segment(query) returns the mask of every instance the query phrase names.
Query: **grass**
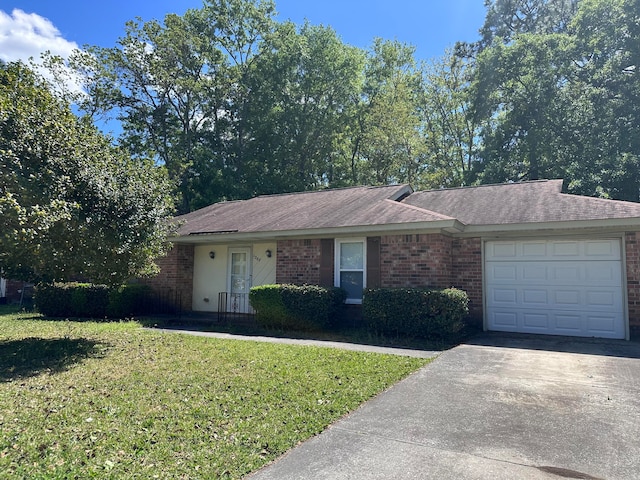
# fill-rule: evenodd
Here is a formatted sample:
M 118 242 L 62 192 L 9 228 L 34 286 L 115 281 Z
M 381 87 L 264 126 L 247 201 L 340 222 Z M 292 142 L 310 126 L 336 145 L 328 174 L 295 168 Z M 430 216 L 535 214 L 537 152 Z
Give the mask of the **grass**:
M 79 478 L 239 478 L 263 466 L 298 443 L 322 431 L 329 424 L 356 408 L 359 404 L 426 364 L 428 360 L 330 349 L 212 339 L 145 330 L 136 322 L 105 323 L 45 320 L 31 313 L 11 313 L 3 308 L 0 317 L 0 478 L 60 479 Z

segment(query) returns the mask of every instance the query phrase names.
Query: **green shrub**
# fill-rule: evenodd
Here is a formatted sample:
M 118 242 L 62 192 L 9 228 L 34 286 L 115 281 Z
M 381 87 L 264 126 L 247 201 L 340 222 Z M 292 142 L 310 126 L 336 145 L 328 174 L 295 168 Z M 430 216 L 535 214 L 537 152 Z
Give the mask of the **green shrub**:
M 263 285 L 250 288 L 249 300 L 252 307 L 256 313 L 256 319 L 259 324 L 266 327 L 286 327 L 289 317 L 282 300 L 281 285 Z
M 333 287 L 329 288 L 311 285 L 300 286 L 284 284 L 282 285 L 264 285 L 251 288 L 249 296 L 251 305 L 256 313 L 256 319 L 259 324 L 266 327 L 287 329 L 308 330 L 314 330 L 326 328 L 334 322 L 338 316 L 340 307 L 346 298 L 346 292 L 342 289 Z
M 40 283 L 34 289 L 34 302 L 39 312 L 46 316 L 55 317 L 65 317 L 72 316 L 71 298 L 72 294 L 72 290 L 64 284 L 50 284 Z
M 151 306 L 152 289 L 148 285 L 138 284 L 128 284 L 113 289 L 109 292 L 109 296 L 107 308 L 107 316 L 113 318 L 122 318 L 151 313 Z
M 363 301 L 363 321 L 372 331 L 390 334 L 398 334 L 422 337 L 445 337 L 459 332 L 464 326 L 464 319 L 468 314 L 468 297 L 465 291 L 453 288 L 441 290 L 379 288 L 365 290 Z
M 40 284 L 36 286 L 34 298 L 37 309 L 45 316 L 54 317 L 119 318 L 146 313 L 150 304 L 149 300 L 151 293 L 150 287 L 143 285 L 126 285 L 111 289 L 104 285 L 71 282 L 71 283 Z

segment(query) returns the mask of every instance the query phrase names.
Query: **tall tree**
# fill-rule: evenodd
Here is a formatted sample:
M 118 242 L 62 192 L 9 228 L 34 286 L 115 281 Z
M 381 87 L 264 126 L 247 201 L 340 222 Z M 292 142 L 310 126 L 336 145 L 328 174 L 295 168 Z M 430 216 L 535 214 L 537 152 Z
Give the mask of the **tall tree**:
M 247 130 L 252 132 L 249 157 L 254 167 L 255 192 L 270 193 L 313 189 L 331 183 L 340 175 L 335 153 L 343 132 L 348 126 L 347 112 L 351 104 L 361 93 L 364 61 L 364 54 L 360 49 L 345 45 L 331 28 L 306 24 L 298 29 L 294 24 L 287 22 L 280 25 L 267 40 L 249 75 L 248 89 L 250 93 L 246 119 Z
M 361 96 L 356 99 L 351 114 L 350 136 L 342 147 L 343 165 L 347 165 L 351 184 L 382 184 L 402 182 L 416 183 L 421 175 L 424 167 L 424 143 L 420 132 L 421 126 L 418 108 L 421 90 L 421 76 L 414 57 L 414 47 L 395 41 L 376 39 L 368 55 L 364 71 L 365 78 Z
M 507 44 L 514 40 L 517 35 L 525 33 L 534 34 L 549 34 L 566 32 L 573 17 L 577 11 L 578 0 L 485 0 L 485 6 L 487 10 L 485 21 L 480 31 L 481 36 L 480 45 L 481 49 L 491 46 L 496 42 Z
M 448 51 L 445 56 L 430 63 L 423 69 L 423 94 L 420 108 L 426 145 L 426 167 L 422 182 L 418 187 L 433 188 L 451 187 L 469 185 L 475 181 L 474 170 L 478 157 L 478 138 L 480 134 L 479 127 L 472 105 L 469 84 L 473 66 L 469 59 Z
M 115 147 L 85 119 L 78 119 L 71 111 L 69 105 L 50 92 L 45 82 L 20 63 L 0 65 L 0 215 L 3 221 L 0 237 L 0 266 L 12 278 L 34 281 L 68 280 L 80 276 L 111 284 L 117 284 L 130 277 L 152 272 L 155 266 L 153 260 L 165 251 L 173 199 L 166 193 L 170 190 L 164 169 L 154 166 L 152 162 L 129 157 L 124 151 Z
M 79 52 L 71 61 L 73 67 L 88 78 L 88 99 L 83 105 L 86 112 L 97 113 L 114 110 L 123 127 L 120 143 L 141 156 L 152 156 L 165 166 L 179 193 L 179 211 L 185 212 L 220 199 L 238 197 L 237 186 L 243 182 L 238 176 L 243 168 L 244 146 L 249 136 L 242 128 L 246 106 L 246 75 L 263 37 L 272 30 L 274 7 L 270 0 L 207 0 L 201 10 L 188 10 L 184 16 L 166 15 L 164 23 L 133 21 L 127 23 L 125 34 L 114 48 L 91 47 L 87 53 Z
M 476 57 L 476 71 L 474 87 L 476 110 L 484 120 L 481 182 L 560 177 L 567 179 L 569 191 L 588 195 L 611 196 L 622 199 L 638 200 L 638 138 L 640 131 L 637 105 L 639 88 L 637 68 L 639 39 L 637 23 L 638 0 L 584 0 L 570 10 L 574 14 L 569 20 L 549 10 L 532 25 L 526 25 L 507 38 L 493 37 Z M 540 1 L 530 3 L 542 8 L 561 4 Z M 539 27 L 560 24 L 562 28 Z

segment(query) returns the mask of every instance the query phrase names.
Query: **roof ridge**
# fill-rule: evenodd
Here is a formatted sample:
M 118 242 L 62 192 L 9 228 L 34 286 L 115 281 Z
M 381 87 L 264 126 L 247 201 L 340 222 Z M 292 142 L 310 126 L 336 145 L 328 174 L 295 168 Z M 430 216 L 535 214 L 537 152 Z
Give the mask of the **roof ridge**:
M 529 180 L 517 182 L 497 183 L 475 185 L 471 185 L 454 187 L 438 188 L 434 189 L 424 190 L 413 192 L 416 193 L 425 193 L 429 192 L 450 191 L 455 190 L 474 189 L 488 187 L 496 187 L 517 186 L 526 184 L 541 183 L 548 183 L 552 182 L 563 181 L 563 179 L 540 179 L 536 180 Z
M 353 190 L 358 189 L 376 189 L 398 187 L 405 187 L 410 186 L 407 184 L 394 184 L 390 185 L 362 185 L 341 187 L 331 188 L 326 188 L 315 190 L 302 191 L 294 192 L 288 192 L 269 194 L 264 194 L 255 196 L 248 199 L 247 200 L 258 198 L 267 198 L 283 196 L 289 196 L 307 194 L 311 194 L 329 192 L 348 190 L 353 189 Z
M 384 201 L 391 202 L 394 204 L 403 206 L 403 207 L 438 217 L 444 220 L 458 220 L 454 217 L 448 216 L 437 212 L 420 207 L 404 203 L 404 200 L 400 201 L 400 202 L 389 199 L 384 199 Z

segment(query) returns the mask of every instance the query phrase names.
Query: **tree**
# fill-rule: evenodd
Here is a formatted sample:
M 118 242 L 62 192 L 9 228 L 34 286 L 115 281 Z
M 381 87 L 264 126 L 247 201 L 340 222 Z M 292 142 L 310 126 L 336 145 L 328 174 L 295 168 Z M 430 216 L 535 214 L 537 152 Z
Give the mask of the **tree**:
M 339 183 L 343 174 L 336 153 L 343 138 L 344 131 L 349 128 L 349 111 L 353 102 L 361 93 L 365 53 L 358 48 L 345 45 L 331 28 L 306 24 L 299 28 L 288 21 L 277 27 L 274 33 L 266 40 L 247 77 L 250 94 L 247 101 L 246 130 L 252 133 L 246 156 L 253 167 L 253 182 L 256 192 L 267 193 L 308 190 L 329 184 Z
M 485 0 L 485 5 L 487 12 L 483 26 L 480 31 L 481 37 L 479 46 L 481 50 L 496 43 L 508 44 L 520 34 L 526 33 L 533 34 L 549 34 L 566 32 L 571 21 L 577 10 L 578 0 Z
M 567 179 L 567 190 L 576 193 L 638 201 L 640 173 L 640 118 L 638 108 L 640 85 L 638 72 L 640 40 L 637 16 L 640 6 L 639 0 L 585 0 L 581 2 L 531 1 L 524 2 L 497 1 L 494 6 L 529 5 L 535 22 L 518 22 L 518 28 L 505 28 L 506 38 L 488 35 L 475 59 L 475 72 L 473 88 L 474 106 L 483 123 L 480 182 L 494 182 L 561 177 Z M 522 17 L 505 15 L 506 19 Z M 500 29 L 492 18 L 496 31 Z
M 470 95 L 470 77 L 473 70 L 469 59 L 447 52 L 445 56 L 426 66 L 423 71 L 423 94 L 420 108 L 426 145 L 426 167 L 422 185 L 416 186 L 427 188 L 442 188 L 469 185 L 475 181 L 474 169 L 478 160 L 478 139 L 480 134 L 479 125 L 475 116 Z
M 113 146 L 88 120 L 76 117 L 65 102 L 51 93 L 45 82 L 19 62 L 0 66 L 0 216 L 3 220 L 0 236 L 0 265 L 9 277 L 31 281 L 57 281 L 80 277 L 110 284 L 118 284 L 130 277 L 154 272 L 153 260 L 166 250 L 166 237 L 169 232 L 172 199 L 169 195 L 170 187 L 164 169 L 156 167 L 148 160 L 132 159 L 122 150 Z
M 368 53 L 364 67 L 364 83 L 359 94 L 345 112 L 349 118 L 349 123 L 338 153 L 343 174 L 350 184 L 383 184 L 404 182 L 417 183 L 424 167 L 424 142 L 422 138 L 420 119 L 418 108 L 421 90 L 420 73 L 415 61 L 413 47 L 399 42 L 376 39 Z

